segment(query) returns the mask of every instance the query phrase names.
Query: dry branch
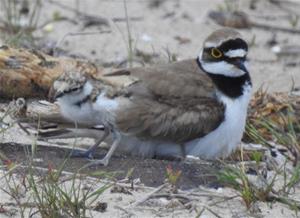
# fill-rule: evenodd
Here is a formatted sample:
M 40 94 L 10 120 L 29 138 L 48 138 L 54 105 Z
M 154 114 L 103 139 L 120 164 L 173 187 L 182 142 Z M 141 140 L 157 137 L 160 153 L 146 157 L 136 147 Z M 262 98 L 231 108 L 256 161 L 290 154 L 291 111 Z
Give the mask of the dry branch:
M 84 69 L 89 75 L 95 75 L 98 71 L 96 66 L 86 61 L 68 58 L 58 58 L 47 55 L 35 50 L 16 49 L 5 46 L 1 46 L 0 49 L 0 98 L 4 98 L 31 97 L 47 97 L 48 92 L 54 80 L 67 69 L 79 68 Z
M 225 12 L 221 11 L 210 11 L 208 15 L 213 21 L 222 26 L 230 27 L 235 28 L 251 28 L 253 27 L 265 30 L 278 31 L 286 32 L 294 34 L 300 34 L 300 30 L 298 29 L 283 27 L 278 26 L 274 26 L 266 24 L 253 22 L 246 13 L 239 11 L 230 12 L 226 11 Z

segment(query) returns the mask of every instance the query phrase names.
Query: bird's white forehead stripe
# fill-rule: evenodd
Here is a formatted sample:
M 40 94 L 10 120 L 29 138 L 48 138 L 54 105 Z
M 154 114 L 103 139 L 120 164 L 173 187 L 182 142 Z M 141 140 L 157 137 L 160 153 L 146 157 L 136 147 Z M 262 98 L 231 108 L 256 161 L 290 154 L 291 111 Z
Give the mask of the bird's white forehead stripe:
M 213 47 L 215 47 L 219 46 L 222 42 L 221 42 L 218 44 L 214 43 L 216 42 L 211 42 L 207 41 L 206 43 L 205 41 L 204 47 L 208 48 Z
M 247 51 L 243 49 L 237 49 L 233 50 L 230 50 L 224 53 L 224 55 L 231 58 L 236 57 L 244 57 L 246 55 Z

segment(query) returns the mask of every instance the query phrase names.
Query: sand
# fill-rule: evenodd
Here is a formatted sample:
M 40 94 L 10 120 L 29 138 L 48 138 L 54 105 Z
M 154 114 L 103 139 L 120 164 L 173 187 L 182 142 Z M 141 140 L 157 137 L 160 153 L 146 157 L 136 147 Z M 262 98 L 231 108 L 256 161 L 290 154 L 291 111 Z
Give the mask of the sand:
M 225 6 L 222 0 L 211 1 L 205 0 L 197 1 L 193 0 L 179 1 L 175 0 L 163 1 L 160 7 L 151 9 L 148 7 L 150 1 L 127 0 L 127 9 L 130 17 L 140 18 L 142 20 L 136 21 L 130 21 L 130 30 L 133 41 L 134 48 L 149 53 L 156 53 L 161 54 L 161 57 L 167 61 L 167 49 L 179 59 L 194 58 L 200 53 L 203 41 L 212 31 L 220 27 L 207 17 L 208 12 Z M 89 15 L 100 16 L 108 19 L 110 27 L 93 27 L 82 30 L 82 25 L 74 25 L 67 22 L 57 23 L 53 24 L 53 31 L 47 36 L 56 41 L 62 39 L 66 34 L 86 31 L 90 32 L 108 29 L 112 31 L 110 34 L 104 34 L 73 36 L 66 37 L 60 44 L 64 48 L 72 51 L 72 53 L 79 54 L 84 56 L 91 60 L 101 60 L 101 62 L 114 62 L 126 59 L 127 55 L 128 38 L 126 22 L 111 22 L 115 18 L 125 18 L 124 4 L 122 0 L 110 1 L 85 0 L 87 1 L 79 1 L 79 7 L 80 11 L 88 13 Z M 278 58 L 276 54 L 272 52 L 268 43 L 272 38 L 275 33 L 268 31 L 255 28 L 239 30 L 245 38 L 252 45 L 249 50 L 249 67 L 255 89 L 263 86 L 270 91 L 290 91 L 294 80 L 295 87 L 300 86 L 299 64 L 300 56 L 286 56 Z M 289 13 L 265 1 L 258 1 L 256 5 L 257 9 L 253 10 L 249 9 L 250 1 L 237 1 L 236 7 L 248 13 L 254 22 L 286 27 L 292 28 L 288 18 Z M 299 35 L 281 32 L 276 32 L 276 39 L 279 45 L 299 45 Z M 50 16 L 53 11 L 57 11 L 64 16 L 77 17 L 74 13 L 63 10 L 55 6 L 46 4 L 45 16 Z M 189 41 L 181 45 L 175 37 L 181 37 Z M 73 1 L 62 0 L 61 3 L 71 6 Z M 296 66 L 286 66 L 288 62 L 296 62 Z

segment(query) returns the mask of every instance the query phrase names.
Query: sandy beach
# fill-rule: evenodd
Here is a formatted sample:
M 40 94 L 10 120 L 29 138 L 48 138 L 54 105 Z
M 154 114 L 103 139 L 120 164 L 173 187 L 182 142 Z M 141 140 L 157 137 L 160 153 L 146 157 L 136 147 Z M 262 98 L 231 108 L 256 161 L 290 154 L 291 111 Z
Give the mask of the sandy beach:
M 208 17 L 208 13 L 213 10 L 240 10 L 246 13 L 253 23 L 293 29 L 300 29 L 300 23 L 294 24 L 292 14 L 300 14 L 299 8 L 292 4 L 286 4 L 284 8 L 266 1 L 231 1 L 230 5 L 226 4 L 224 0 L 163 0 L 159 1 L 151 0 L 127 0 L 125 5 L 123 0 L 85 0 L 79 1 L 71 0 L 49 1 L 42 1 L 41 13 L 38 24 L 48 23 L 32 34 L 38 39 L 39 48 L 57 47 L 57 51 L 64 50 L 57 55 L 64 55 L 86 59 L 104 68 L 108 71 L 119 66 L 124 67 L 128 66 L 127 60 L 130 52 L 128 40 L 130 35 L 132 42 L 132 50 L 134 54 L 134 65 L 140 66 L 147 65 L 154 65 L 158 63 L 197 57 L 201 50 L 204 39 L 213 31 L 221 27 Z M 211 163 L 180 163 L 163 160 L 144 160 L 125 157 L 121 154 L 111 160 L 116 162 L 108 168 L 99 168 L 103 170 L 123 170 L 117 181 L 111 182 L 112 186 L 108 188 L 92 206 L 88 213 L 88 217 L 197 217 L 205 218 L 216 217 L 299 217 L 298 210 L 293 210 L 286 204 L 277 202 L 269 202 L 257 201 L 248 211 L 240 195 L 235 189 L 223 186 L 213 187 L 215 181 L 209 181 L 211 172 L 223 169 Z M 254 24 L 253 28 L 244 28 L 238 30 L 249 43 L 249 69 L 255 91 L 262 87 L 270 93 L 296 91 L 300 89 L 300 52 L 279 55 L 275 52 L 286 47 L 300 48 L 299 34 L 257 28 Z M 22 165 L 26 160 L 23 146 L 36 143 L 36 138 L 26 135 L 18 125 L 14 125 L 3 133 L 1 131 L 0 144 L 0 150 L 12 160 Z M 43 142 L 39 141 L 35 164 L 49 171 L 49 163 L 59 164 L 63 161 L 64 153 L 56 144 L 70 145 L 76 142 L 78 146 L 86 148 L 92 140 L 70 140 Z M 0 217 L 20 217 L 20 208 L 13 197 L 4 191 L 9 189 L 9 184 L 14 180 L 6 181 L 7 166 L 2 165 L 0 174 Z M 170 164 L 183 171 L 186 178 L 181 181 L 178 196 L 170 192 L 170 186 L 163 187 L 162 191 L 157 191 L 154 197 L 146 200 L 137 205 L 132 206 L 164 183 L 165 169 Z M 32 202 L 32 193 L 27 191 L 22 184 L 22 175 L 25 171 L 21 170 L 21 174 L 13 176 L 21 194 L 20 202 Z M 81 182 L 94 190 L 107 183 L 103 180 L 94 178 L 83 178 Z M 75 172 L 77 168 L 89 162 L 88 160 L 72 160 L 68 163 L 66 172 Z M 135 181 L 133 190 L 131 180 L 123 180 L 130 169 L 135 167 L 139 169 L 133 173 Z M 297 183 L 292 194 L 287 196 L 299 203 L 299 184 Z M 107 202 L 107 207 L 102 212 L 95 208 L 95 203 Z M 26 218 L 38 207 L 34 205 L 23 210 Z M 47 22 L 56 16 L 68 18 L 58 22 Z M 4 102 L 0 106 L 2 116 L 8 103 Z M 111 192 L 117 186 L 126 187 L 121 191 Z M 283 182 L 283 177 L 279 176 L 276 185 L 280 186 Z M 10 118 L 5 118 L 5 122 L 14 123 Z M 65 187 L 68 189 L 72 186 L 66 182 Z M 38 213 L 30 217 L 42 217 Z M 166 193 L 167 197 L 156 194 Z M 269 175 L 277 170 L 271 169 Z M 4 39 L 0 40 L 0 44 L 4 44 Z

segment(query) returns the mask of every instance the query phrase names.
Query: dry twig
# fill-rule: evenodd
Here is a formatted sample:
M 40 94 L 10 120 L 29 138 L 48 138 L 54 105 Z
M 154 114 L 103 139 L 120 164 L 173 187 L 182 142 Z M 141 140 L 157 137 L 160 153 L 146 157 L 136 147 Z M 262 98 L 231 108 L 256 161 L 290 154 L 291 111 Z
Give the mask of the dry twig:
M 130 205 L 127 207 L 132 208 L 137 207 L 139 205 L 145 202 L 158 192 L 160 191 L 168 185 L 169 184 L 164 184 L 160 186 L 155 189 L 148 194 L 146 196 Z

